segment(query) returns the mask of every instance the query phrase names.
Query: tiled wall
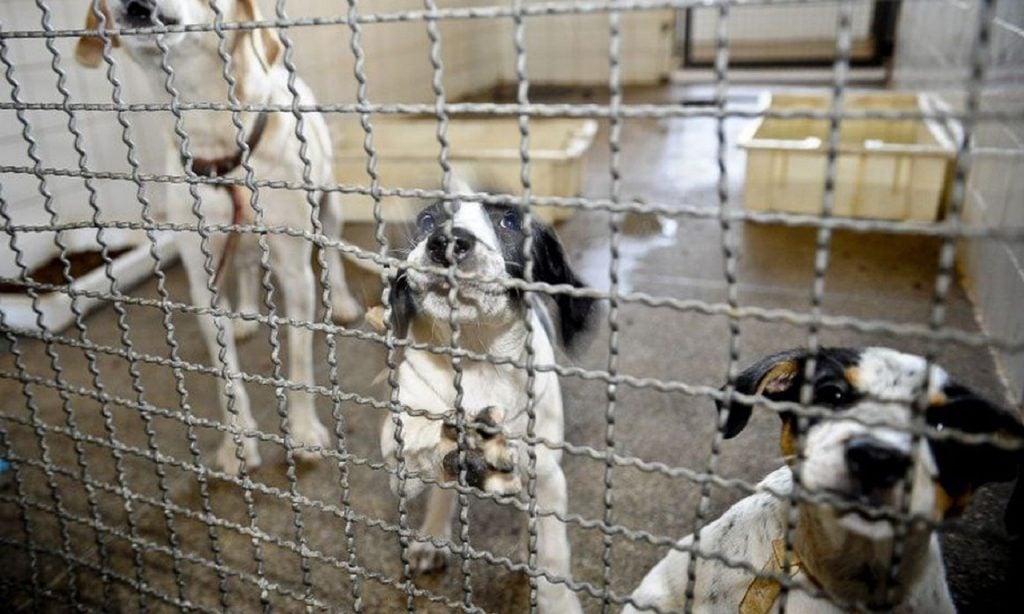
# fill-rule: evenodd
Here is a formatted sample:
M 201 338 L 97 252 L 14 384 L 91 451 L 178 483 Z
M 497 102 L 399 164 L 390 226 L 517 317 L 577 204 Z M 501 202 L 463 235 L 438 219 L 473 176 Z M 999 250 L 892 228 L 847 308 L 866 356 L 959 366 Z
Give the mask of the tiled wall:
M 434 97 L 431 83 L 433 74 L 429 56 L 430 43 L 424 21 L 362 24 L 362 47 L 366 57 L 365 72 L 369 83 L 368 92 L 371 101 L 393 103 L 432 102 Z M 494 84 L 512 47 L 511 33 L 504 37 L 502 29 L 506 22 L 495 20 L 468 19 L 464 20 L 441 20 L 440 25 L 446 94 L 453 99 Z M 296 64 L 301 75 L 312 86 L 321 102 L 355 102 L 356 93 L 350 30 L 346 24 L 335 26 L 313 26 L 288 30 L 296 50 Z M 333 0 L 291 0 L 286 4 L 288 17 L 337 16 L 347 5 Z M 359 4 L 361 12 L 388 13 L 423 10 L 423 3 L 417 0 L 376 0 Z M 485 5 L 479 0 L 453 0 L 441 4 L 445 9 Z M 274 1 L 260 0 L 267 16 L 273 16 Z
M 608 81 L 608 16 L 604 15 L 526 18 L 529 74 L 535 83 L 602 84 Z M 362 44 L 366 57 L 369 99 L 377 103 L 431 103 L 434 97 L 427 31 L 423 21 L 364 24 Z M 440 22 L 446 93 L 451 100 L 515 79 L 512 19 L 448 19 Z M 289 28 L 298 70 L 322 103 L 355 103 L 356 91 L 349 28 L 344 25 Z M 667 76 L 671 66 L 672 11 L 659 11 L 623 15 L 623 82 L 655 82 Z M 60 101 L 50 55 L 42 38 L 5 39 L 22 100 L 53 103 Z M 113 112 L 76 112 L 91 171 L 129 172 L 125 147 L 121 144 L 120 129 Z M 75 170 L 79 162 L 61 110 L 26 111 L 43 166 Z M 51 219 L 43 207 L 39 179 L 30 173 L 5 173 L 0 176 L 3 197 L 15 224 L 43 224 Z M 73 61 L 74 38 L 54 38 L 73 102 L 111 102 L 111 88 L 102 70 L 84 70 Z M 130 114 L 143 172 L 162 172 L 168 118 L 149 113 Z M 47 175 L 45 182 L 61 222 L 79 221 L 92 216 L 83 179 Z M 98 205 L 108 218 L 140 220 L 134 185 L 126 181 L 95 180 Z M 19 121 L 12 110 L 0 110 L 0 158 L 5 165 L 32 166 Z M 34 0 L 1 0 L 0 25 L 5 30 L 41 30 L 41 14 Z M 48 0 L 54 29 L 82 28 L 87 3 L 83 0 Z M 335 0 L 290 0 L 285 4 L 288 18 L 338 15 L 348 5 Z M 126 102 L 163 101 L 164 97 L 147 91 L 129 61 L 118 63 Z M 18 245 L 25 250 L 30 268 L 54 254 L 52 233 L 19 234 Z M 385 13 L 424 9 L 421 0 L 375 0 L 360 3 L 361 10 Z M 18 273 L 13 256 L 5 240 L 0 242 L 0 276 Z M 494 5 L 490 0 L 450 0 L 439 4 L 444 8 Z M 274 17 L 274 0 L 258 0 L 267 18 Z M 10 101 L 11 86 L 0 78 L 0 100 Z M 146 186 L 157 205 L 163 196 L 160 184 Z M 328 118 L 332 124 L 354 117 L 335 114 Z
M 969 226 L 987 228 L 1024 228 L 1024 122 L 1019 116 L 1024 107 L 1024 3 L 1017 0 L 999 0 L 991 27 L 991 40 L 981 106 L 982 110 L 1014 111 L 1019 117 L 1009 121 L 986 121 L 976 128 L 972 145 L 972 161 L 965 199 L 964 220 Z M 977 31 L 979 1 L 937 2 L 929 0 L 904 0 L 898 34 L 894 73 L 895 86 L 939 92 L 951 105 L 958 107 L 963 103 L 963 85 L 968 73 L 971 41 Z M 1024 340 L 1024 244 L 983 239 L 962 242 L 958 251 L 960 269 L 987 331 L 996 338 L 1018 341 Z M 1024 355 L 999 352 L 997 356 L 1018 403 L 1024 396 Z
M 584 15 L 531 16 L 525 19 L 528 75 L 533 83 L 565 85 L 600 85 L 608 83 L 608 14 Z M 405 103 L 433 101 L 432 68 L 429 59 L 430 43 L 424 21 L 363 24 L 362 46 L 366 57 L 366 75 L 369 83 L 368 96 L 374 102 Z M 440 22 L 446 95 L 453 100 L 503 83 L 515 81 L 515 53 L 512 18 L 491 19 L 447 19 Z M 355 90 L 349 29 L 346 25 L 292 28 L 297 67 L 322 102 L 355 102 Z M 666 78 L 671 70 L 674 12 L 669 10 L 630 13 L 622 16 L 623 50 L 623 83 L 655 83 Z M 289 17 L 337 15 L 341 4 L 333 0 L 290 0 L 287 4 Z M 421 0 L 377 0 L 360 4 L 361 10 L 383 13 L 424 10 Z M 492 0 L 452 0 L 438 4 L 445 9 L 497 5 Z M 274 4 L 268 0 L 260 0 L 267 10 Z M 527 0 L 528 5 L 540 0 Z
M 531 17 L 525 20 L 528 75 L 532 82 L 542 84 L 603 86 L 609 83 L 609 16 L 604 13 L 589 15 L 564 15 Z M 673 56 L 675 15 L 672 10 L 624 13 L 620 18 L 622 83 L 627 84 L 653 84 L 667 78 L 673 66 Z M 505 82 L 515 81 L 513 49 L 510 24 L 504 35 L 507 60 L 502 64 L 507 68 L 500 77 Z M 526 4 L 536 3 L 542 0 L 532 0 Z

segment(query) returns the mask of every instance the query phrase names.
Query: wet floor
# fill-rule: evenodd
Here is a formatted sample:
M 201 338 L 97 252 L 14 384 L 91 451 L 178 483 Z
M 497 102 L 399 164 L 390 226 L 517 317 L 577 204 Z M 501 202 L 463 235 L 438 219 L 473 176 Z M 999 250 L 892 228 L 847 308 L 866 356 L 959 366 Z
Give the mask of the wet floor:
M 86 338 L 100 347 L 92 357 L 75 347 L 80 332 L 67 330 L 49 353 L 41 341 L 19 340 L 20 362 L 12 353 L 0 357 L 1 387 L 9 444 L 19 467 L 21 496 L 12 485 L 0 495 L 0 541 L 6 566 L 0 594 L 13 605 L 27 607 L 34 592 L 45 604 L 74 597 L 94 608 L 171 610 L 176 600 L 198 607 L 247 611 L 267 604 L 282 611 L 300 610 L 301 601 L 347 612 L 358 598 L 367 612 L 402 611 L 407 599 L 396 529 L 403 520 L 378 463 L 378 432 L 384 414 L 368 401 L 387 399 L 386 385 L 372 383 L 385 362 L 381 346 L 353 337 L 338 338 L 337 387 L 350 395 L 338 403 L 318 395 L 318 410 L 350 457 L 333 454 L 314 465 L 299 465 L 292 486 L 282 446 L 270 440 L 260 444 L 265 464 L 246 481 L 230 483 L 194 469 L 211 456 L 221 434 L 207 422 L 218 418 L 215 377 L 196 365 L 209 365 L 193 316 L 172 314 L 179 361 L 173 363 L 160 308 L 126 305 L 123 321 L 137 362 L 127 361 L 117 313 L 109 307 L 88 317 Z M 729 301 L 722 232 L 735 249 L 735 298 L 742 306 L 810 313 L 816 237 L 814 230 L 735 224 L 724 229 L 718 219 L 717 137 L 714 119 L 625 120 L 621 171 L 623 199 L 706 210 L 704 215 L 626 216 L 618 263 L 621 290 L 638 297 L 677 299 L 676 306 Z M 613 469 L 611 522 L 630 530 L 608 538 L 588 521 L 605 518 L 605 464 L 584 454 L 568 454 L 563 462 L 569 485 L 574 578 L 600 591 L 607 557 L 613 594 L 626 595 L 666 549 L 637 538 L 640 533 L 676 538 L 692 531 L 700 490 L 691 480 L 623 466 Z M 925 238 L 836 232 L 821 307 L 824 314 L 924 324 L 930 313 L 939 245 Z M 713 387 L 721 384 L 728 367 L 729 325 L 725 317 L 630 299 L 618 305 L 620 374 Z M 529 597 L 528 577 L 514 569 L 526 558 L 526 515 L 493 503 L 475 502 L 468 515 L 472 551 L 489 554 L 466 562 L 467 584 L 457 561 L 445 573 L 415 580 L 431 596 L 412 595 L 416 611 L 439 611 L 463 600 L 466 583 L 473 603 L 487 611 L 525 612 Z M 1000 525 L 1007 487 L 984 488 L 966 515 L 943 531 L 950 582 L 961 611 L 1006 611 L 1017 608 L 1022 595 L 1021 548 L 1013 546 Z M 714 413 L 710 399 L 626 384 L 616 390 L 615 451 L 651 462 L 703 471 L 709 467 Z M 722 476 L 754 482 L 780 464 L 774 416 L 757 414 L 745 433 L 724 445 L 716 468 Z M 608 387 L 600 381 L 570 375 L 563 378 L 567 442 L 604 451 Z M 558 230 L 586 282 L 602 289 L 609 285 L 609 215 L 600 211 L 580 211 Z M 807 331 L 785 321 L 744 319 L 739 326 L 740 363 L 746 364 L 763 354 L 807 342 Z M 996 399 L 1004 393 L 988 352 L 950 344 L 940 348 L 940 361 L 957 377 Z M 584 196 L 609 196 L 607 127 L 603 125 L 588 158 Z M 822 344 L 883 344 L 920 353 L 922 340 L 828 328 L 819 332 Z M 727 207 L 742 204 L 743 156 L 733 145 L 746 120 L 727 122 Z M 247 385 L 260 428 L 271 436 L 281 432 L 274 386 L 265 381 Z M 271 378 L 274 366 L 265 328 L 240 351 L 245 373 Z M 585 352 L 561 363 L 603 371 L 609 356 L 608 326 L 604 321 Z M 972 307 L 958 283 L 949 296 L 945 319 L 951 328 L 978 330 Z M 693 91 L 666 88 L 630 93 L 631 101 L 678 102 Z M 325 339 L 317 335 L 317 383 L 332 387 Z M 171 300 L 188 302 L 182 269 L 167 272 Z M 715 488 L 710 513 L 717 516 L 741 493 Z M 358 294 L 378 296 L 375 278 L 352 271 Z M 347 236 L 372 247 L 372 228 L 352 226 Z M 159 297 L 152 280 L 132 291 L 133 297 Z M 419 523 L 422 500 L 409 505 L 409 523 Z M 587 611 L 600 611 L 601 600 L 582 595 Z M 735 104 L 750 103 L 755 92 L 746 92 Z M 201 421 L 189 426 L 181 407 Z M 28 383 L 10 379 L 23 368 Z

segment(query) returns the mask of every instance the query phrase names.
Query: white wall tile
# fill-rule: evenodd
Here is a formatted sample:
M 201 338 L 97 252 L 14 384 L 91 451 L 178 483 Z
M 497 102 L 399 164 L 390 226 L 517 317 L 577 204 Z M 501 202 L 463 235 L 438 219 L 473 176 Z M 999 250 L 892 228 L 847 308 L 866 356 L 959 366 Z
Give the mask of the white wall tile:
M 962 107 L 972 38 L 977 30 L 978 0 L 938 3 L 922 0 L 906 0 L 902 7 L 894 66 L 894 82 L 899 87 L 926 89 L 943 95 L 953 107 Z M 977 125 L 964 214 L 968 225 L 996 228 L 1024 228 L 1024 121 L 991 122 Z M 959 263 L 988 334 L 1011 341 L 1024 341 L 1024 247 L 1019 243 L 979 238 L 961 243 Z M 1024 79 L 1018 78 L 1024 58 L 1024 39 L 1019 28 L 1024 21 L 1024 2 L 1000 2 L 997 6 L 997 18 L 993 23 L 987 85 L 981 96 L 982 111 L 1019 111 L 1024 103 Z M 997 353 L 1000 365 L 1018 401 L 1024 393 L 1024 359 L 1019 355 Z

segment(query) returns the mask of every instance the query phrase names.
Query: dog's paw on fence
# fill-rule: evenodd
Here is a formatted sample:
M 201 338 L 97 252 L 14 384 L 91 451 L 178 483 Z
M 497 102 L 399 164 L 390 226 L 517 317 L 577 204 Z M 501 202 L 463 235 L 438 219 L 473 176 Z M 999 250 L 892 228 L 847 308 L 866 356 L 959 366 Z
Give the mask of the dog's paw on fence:
M 459 435 L 453 412 L 448 415 L 442 428 L 443 467 L 445 480 L 457 481 L 460 473 L 464 467 L 466 484 L 489 493 L 504 495 L 514 495 L 521 491 L 521 481 L 516 471 L 517 459 L 516 449 L 510 445 L 501 426 L 505 413 L 497 407 L 487 407 L 465 423 L 465 434 L 464 465 L 460 467 Z

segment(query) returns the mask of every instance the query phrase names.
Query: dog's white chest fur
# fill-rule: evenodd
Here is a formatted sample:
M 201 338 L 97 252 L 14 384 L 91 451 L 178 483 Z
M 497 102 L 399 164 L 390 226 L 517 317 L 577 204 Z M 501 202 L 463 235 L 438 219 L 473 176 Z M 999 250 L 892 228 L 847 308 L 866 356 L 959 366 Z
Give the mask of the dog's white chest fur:
M 421 404 L 428 398 L 435 398 L 440 408 L 450 409 L 459 406 L 471 414 L 490 406 L 502 406 L 511 417 L 524 409 L 527 401 L 525 374 L 511 366 L 465 361 L 461 364 L 461 399 L 457 400 L 459 392 L 455 386 L 456 372 L 444 358 L 433 356 L 429 358 L 418 356 L 412 357 L 400 369 L 400 384 L 403 396 L 414 398 Z
M 696 567 L 696 584 L 691 587 L 696 599 L 692 610 L 696 612 L 736 612 L 757 577 L 750 570 L 763 570 L 773 558 L 772 542 L 784 538 L 788 508 L 783 498 L 792 490 L 792 474 L 789 468 L 783 467 L 768 475 L 759 485 L 777 494 L 762 492 L 739 501 L 718 519 L 705 527 L 701 534 L 700 551 L 713 553 L 747 567 L 743 569 L 725 565 L 714 559 L 700 558 Z M 686 605 L 685 593 L 688 579 L 689 554 L 674 549 L 650 571 L 631 597 L 636 604 L 657 606 L 667 610 L 683 610 Z M 954 612 L 945 581 L 945 577 L 937 538 L 932 534 L 928 550 L 925 572 L 904 603 L 893 611 L 906 612 Z M 812 595 L 817 589 L 804 570 L 792 569 L 792 580 L 805 590 L 790 591 L 786 599 L 786 611 L 800 613 L 846 612 L 831 601 Z M 678 543 L 683 549 L 690 549 L 693 545 L 692 534 Z M 765 612 L 779 612 L 781 600 L 776 599 Z M 624 612 L 636 612 L 631 606 Z
M 497 361 L 480 361 L 463 358 L 461 362 L 461 402 L 457 404 L 471 416 L 490 406 L 500 407 L 506 414 L 506 428 L 513 432 L 525 432 L 530 383 L 526 369 L 512 364 L 502 364 Z M 400 395 L 418 408 L 440 413 L 456 408 L 457 392 L 455 385 L 456 372 L 448 357 L 421 351 L 409 350 L 399 370 Z M 558 400 L 549 398 L 558 394 L 557 378 L 553 373 L 534 371 L 532 387 L 534 411 L 541 412 L 552 401 Z M 520 331 L 512 338 L 489 344 L 488 349 L 498 357 L 522 364 L 526 362 L 525 337 Z M 553 364 L 554 352 L 538 318 L 533 315 L 533 359 L 536 364 Z M 472 347 L 472 327 L 465 327 L 466 345 Z

